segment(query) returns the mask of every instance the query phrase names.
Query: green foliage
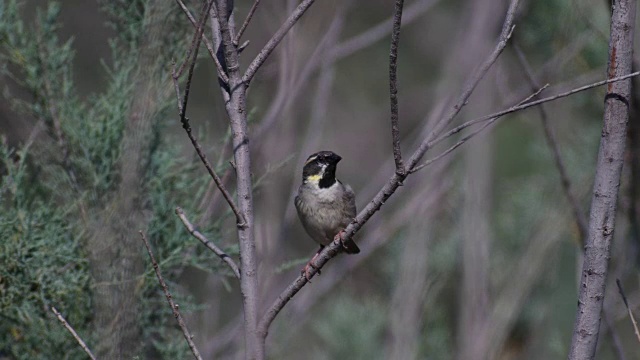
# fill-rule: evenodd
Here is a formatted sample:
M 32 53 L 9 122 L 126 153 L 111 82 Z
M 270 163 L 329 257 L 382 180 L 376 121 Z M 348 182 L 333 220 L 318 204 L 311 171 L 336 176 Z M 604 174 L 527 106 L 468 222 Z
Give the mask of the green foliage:
M 50 313 L 50 306 L 56 306 L 90 346 L 94 342 L 92 325 L 91 282 L 86 245 L 90 231 L 86 221 L 99 214 L 118 186 L 123 134 L 135 94 L 135 80 L 139 70 L 139 46 L 149 20 L 144 17 L 149 1 L 103 1 L 102 7 L 117 35 L 110 41 L 112 60 L 101 62 L 108 79 L 106 88 L 83 99 L 77 95 L 72 76 L 74 52 L 72 39 L 63 41 L 57 36 L 60 7 L 54 2 L 49 2 L 45 10 L 38 9 L 33 25 L 22 20 L 20 0 L 0 1 L 0 72 L 13 80 L 33 97 L 27 100 L 17 98 L 4 91 L 16 110 L 34 117 L 42 122 L 49 138 L 32 144 L 27 155 L 26 148 L 13 152 L 5 146 L 1 149 L 0 230 L 0 316 L 0 352 L 18 359 L 59 358 L 63 354 L 72 359 L 85 357 L 78 345 Z M 188 234 L 173 211 L 180 205 L 195 223 L 203 207 L 202 200 L 211 181 L 197 159 L 186 157 L 182 147 L 159 138 L 160 130 L 174 114 L 166 111 L 174 101 L 167 93 L 154 117 L 154 141 L 149 153 L 145 191 L 140 197 L 149 216 L 148 235 L 166 280 L 183 313 L 203 310 L 177 282 L 184 269 L 195 268 L 210 272 L 228 272 L 219 259 Z M 175 359 L 189 357 L 189 350 L 161 291 L 146 255 L 141 252 L 147 271 L 140 280 L 139 305 L 139 322 L 145 344 L 139 354 L 151 354 L 153 358 Z M 158 41 L 165 51 L 156 61 L 162 65 L 157 75 L 158 82 L 167 81 L 170 59 L 184 53 L 185 36 L 189 29 L 177 12 L 161 12 L 153 21 L 162 21 L 167 27 L 167 35 Z M 225 215 L 199 229 L 221 246 L 219 226 Z M 56 128 L 58 123 L 68 155 L 64 158 Z M 230 255 L 238 254 L 235 245 L 226 249 Z
M 51 197 L 43 196 L 42 192 L 33 190 L 34 168 L 27 165 L 29 156 L 25 150 L 14 154 L 3 145 L 0 149 L 0 164 L 3 173 L 0 194 L 0 237 L 4 239 L 0 243 L 0 288 L 0 349 L 16 359 L 47 359 L 52 354 L 68 354 L 73 358 L 79 358 L 82 352 L 71 337 L 60 325 L 49 310 L 54 305 L 80 333 L 86 336 L 91 314 L 90 283 L 87 263 L 78 237 L 68 219 L 68 208 L 53 203 Z

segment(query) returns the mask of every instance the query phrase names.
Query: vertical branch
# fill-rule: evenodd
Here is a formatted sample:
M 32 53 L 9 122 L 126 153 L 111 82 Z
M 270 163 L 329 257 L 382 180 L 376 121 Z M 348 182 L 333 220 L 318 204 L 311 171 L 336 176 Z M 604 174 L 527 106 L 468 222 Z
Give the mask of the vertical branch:
M 393 28 L 391 38 L 389 65 L 390 95 L 391 117 L 391 127 L 393 146 L 393 152 L 396 169 L 396 173 L 400 175 L 405 175 L 406 171 L 402 158 L 400 142 L 400 133 L 398 121 L 398 117 L 397 78 L 397 61 L 403 6 L 404 0 L 396 0 L 395 5 L 393 19 Z
M 572 341 L 568 357 L 570 360 L 585 359 L 593 359 L 595 355 L 605 291 L 608 264 L 610 256 L 610 247 L 614 232 L 618 193 L 623 160 L 629 113 L 629 102 L 631 87 L 631 79 L 609 84 L 605 98 L 605 108 L 602 134 L 597 163 L 590 214 L 589 230 L 581 276 L 580 290 Z M 635 0 L 618 0 L 613 7 L 609 48 L 608 78 L 612 78 L 630 73 L 632 65 L 633 34 L 635 22 Z
M 238 226 L 241 268 L 240 285 L 243 301 L 246 359 L 264 359 L 264 343 L 257 334 L 257 317 L 258 295 L 256 246 L 254 236 L 253 206 L 250 151 L 247 124 L 246 97 L 246 86 L 239 68 L 238 49 L 233 43 L 233 34 L 235 30 L 229 16 L 231 9 L 227 9 L 227 0 L 217 0 L 217 13 L 220 30 L 222 47 L 229 80 L 228 92 L 222 89 L 226 110 L 229 116 L 232 133 L 234 158 L 237 178 L 237 199 L 239 207 L 244 219 L 244 226 Z

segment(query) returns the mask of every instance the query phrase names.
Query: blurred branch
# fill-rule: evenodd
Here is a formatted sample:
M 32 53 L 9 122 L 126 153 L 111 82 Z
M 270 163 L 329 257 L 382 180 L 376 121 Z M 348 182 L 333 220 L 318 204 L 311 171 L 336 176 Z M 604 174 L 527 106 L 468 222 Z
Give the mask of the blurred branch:
M 254 132 L 255 141 L 260 141 L 263 137 L 264 132 L 271 127 L 278 118 L 281 110 L 297 100 L 299 95 L 304 94 L 301 90 L 306 83 L 316 70 L 329 65 L 375 43 L 388 35 L 392 25 L 393 17 L 386 20 L 361 33 L 350 38 L 334 46 L 335 42 L 327 42 L 329 35 L 336 26 L 341 26 L 343 15 L 336 15 L 322 38 L 300 72 L 294 77 L 297 79 L 290 91 L 277 100 L 272 102 L 267 114 Z M 403 11 L 403 21 L 405 26 L 414 21 L 430 9 L 441 0 L 418 0 Z M 342 14 L 345 10 L 339 10 L 338 14 Z
M 614 83 L 633 77 L 640 75 L 640 71 L 607 80 L 600 81 L 567 91 L 556 95 L 514 106 L 507 109 L 466 122 L 452 129 L 440 136 L 430 142 L 429 146 L 434 146 L 451 136 L 452 136 L 467 128 L 476 124 L 493 120 L 504 115 L 519 111 L 548 102 L 569 96 L 589 89 L 607 84 Z
M 208 160 L 199 143 L 193 134 L 186 113 L 191 83 L 196 61 L 200 42 L 202 38 L 203 25 L 210 8 L 214 0 L 208 0 L 208 4 L 203 11 L 200 22 L 196 31 L 195 41 L 192 45 L 193 49 L 193 54 L 188 72 L 184 95 L 181 101 L 180 96 L 180 91 L 178 81 L 178 76 L 175 69 L 175 63 L 172 72 L 172 77 L 174 84 L 178 105 L 179 114 L 181 123 L 198 155 L 212 178 L 221 192 L 234 213 L 236 217 L 237 226 L 242 227 L 246 226 L 246 221 L 239 209 L 231 197 L 219 176 L 215 172 Z
M 189 60 L 191 51 L 194 47 L 193 43 L 196 39 L 198 32 L 200 33 L 200 36 L 216 66 L 218 76 L 226 85 L 228 82 L 228 78 L 224 70 L 224 68 L 216 56 L 216 52 L 212 43 L 204 33 L 201 29 L 204 23 L 197 22 L 182 0 L 176 0 L 176 1 L 191 23 L 196 29 L 196 34 L 194 34 L 194 38 L 192 41 L 192 46 L 187 54 L 186 58 L 177 74 L 178 78 L 182 74 L 183 68 Z M 212 0 L 207 6 L 211 9 Z M 205 17 L 206 19 L 206 12 Z
M 394 15 L 367 30 L 337 44 L 328 51 L 329 56 L 333 61 L 337 61 L 351 55 L 356 52 L 372 45 L 381 40 L 389 34 L 389 30 L 392 26 L 394 19 Z M 403 18 L 405 26 L 418 19 L 441 0 L 417 0 L 407 7 L 403 12 Z
M 588 222 L 585 215 L 581 209 L 577 198 L 571 188 L 571 183 L 565 167 L 561 157 L 559 147 L 554 133 L 549 123 L 545 104 L 540 104 L 539 110 L 544 131 L 547 142 L 552 152 L 555 164 L 561 179 L 562 187 L 571 207 L 578 227 L 579 238 L 579 242 L 583 247 L 588 230 Z M 525 75 L 533 90 L 539 87 L 532 70 L 524 54 L 518 45 L 514 43 L 514 48 Z
M 62 324 L 73 336 L 84 351 L 92 360 L 97 360 L 93 354 L 86 344 L 80 337 L 70 324 L 66 320 L 58 311 L 55 307 L 51 307 L 52 312 L 55 314 L 58 319 Z
M 222 260 L 227 263 L 233 272 L 237 279 L 240 279 L 240 272 L 238 267 L 234 260 L 197 230 L 195 228 L 191 222 L 187 219 L 186 215 L 183 210 L 178 206 L 175 211 L 177 215 L 191 235 L 200 241 L 208 248 L 216 254 Z
M 413 168 L 410 172 L 413 173 L 418 171 L 428 166 L 446 156 L 475 136 L 484 130 L 489 126 L 499 119 L 499 117 L 495 117 L 490 119 L 477 129 L 470 133 L 465 136 L 449 148 L 433 158 L 428 160 L 422 164 Z M 519 104 L 524 103 L 528 101 L 532 98 L 538 95 L 548 87 L 548 83 L 546 85 L 540 88 L 534 93 L 523 100 Z M 437 139 L 430 144 L 431 148 L 437 144 L 441 140 Z
M 476 71 L 467 83 L 458 101 L 452 108 L 447 118 L 441 120 L 445 125 L 451 122 L 466 103 L 472 92 L 505 47 L 513 29 L 513 21 L 519 0 L 512 0 L 510 4 L 499 41 L 494 50 Z M 398 188 L 408 176 L 409 171 L 402 175 L 395 173 L 388 182 L 378 193 L 374 198 L 346 228 L 343 236 L 345 240 L 351 239 L 356 232 L 372 217 Z M 305 276 L 301 275 L 288 286 L 279 296 L 260 321 L 258 328 L 260 333 L 266 337 L 270 325 L 277 315 L 289 301 L 296 294 L 306 285 L 308 281 Z M 334 241 L 323 249 L 316 257 L 310 272 L 311 277 L 341 251 L 342 246 L 340 242 Z M 431 133 L 422 143 L 409 160 L 407 168 L 412 170 L 428 150 L 428 144 L 437 133 Z
M 260 0 L 255 0 L 247 15 L 247 16 L 243 24 L 233 40 L 233 45 L 238 46 L 240 40 L 243 34 L 251 20 L 260 2 Z
M 400 133 L 398 120 L 397 73 L 397 65 L 398 49 L 400 38 L 400 32 L 402 15 L 404 0 L 396 0 L 394 9 L 393 22 L 393 28 L 391 38 L 389 65 L 390 97 L 391 117 L 391 127 L 393 146 L 393 154 L 395 163 L 396 171 L 401 176 L 405 175 L 406 171 L 402 158 L 400 142 Z
M 568 360 L 593 359 L 595 355 L 599 332 L 612 240 L 614 232 L 618 193 L 623 162 L 629 115 L 629 100 L 631 89 L 631 80 L 609 84 L 605 98 L 605 109 L 603 119 L 603 127 L 595 175 L 590 215 L 589 234 L 586 242 L 577 309 L 572 340 Z M 618 0 L 613 7 L 611 19 L 611 34 L 609 49 L 608 77 L 613 78 L 630 73 L 632 69 L 633 40 L 636 2 L 632 0 Z
M 616 279 L 616 283 L 618 287 L 619 291 L 629 315 L 631 321 L 633 326 L 635 335 L 639 342 L 640 342 L 640 331 L 638 330 L 638 326 L 634 316 L 630 308 L 626 297 L 620 281 L 619 279 Z
M 171 294 L 169 291 L 168 287 L 163 278 L 157 262 L 154 256 L 150 245 L 143 232 L 139 231 L 142 240 L 147 250 L 159 283 L 160 284 L 174 315 L 193 354 L 196 359 L 203 360 L 193 341 L 193 335 L 191 335 L 182 316 L 179 311 L 179 305 L 174 302 Z
M 288 32 L 296 23 L 299 19 L 314 2 L 316 0 L 303 0 L 289 17 L 285 21 L 254 59 L 248 67 L 242 79 L 244 84 L 248 85 L 257 71 Z

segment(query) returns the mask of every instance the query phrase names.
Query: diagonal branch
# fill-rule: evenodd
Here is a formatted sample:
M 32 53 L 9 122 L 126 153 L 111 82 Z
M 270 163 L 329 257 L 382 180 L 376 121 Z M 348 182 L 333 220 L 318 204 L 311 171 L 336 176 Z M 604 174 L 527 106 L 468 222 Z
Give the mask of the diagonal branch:
M 55 307 L 51 307 L 52 312 L 55 314 L 58 319 L 62 324 L 72 335 L 76 340 L 81 347 L 85 352 L 92 360 L 96 360 L 96 358 L 86 344 L 80 337 L 70 324 L 66 320 L 61 314 Z
M 187 218 L 182 208 L 178 207 L 174 210 L 180 219 L 185 227 L 191 235 L 200 241 L 208 248 L 216 254 L 222 260 L 227 263 L 233 272 L 236 278 L 240 279 L 240 272 L 238 267 L 234 260 L 212 242 L 206 238 L 203 234 L 198 231 L 195 227 Z
M 396 0 L 395 5 L 393 19 L 393 28 L 391 38 L 389 65 L 390 97 L 391 117 L 391 127 L 393 146 L 393 153 L 396 169 L 396 173 L 403 176 L 406 172 L 401 153 L 399 124 L 398 117 L 398 112 L 397 65 L 398 49 L 400 38 L 400 33 L 402 16 L 404 0 Z
M 303 0 L 285 21 L 254 59 L 248 67 L 242 79 L 243 83 L 247 85 L 249 84 L 256 72 L 262 65 L 288 32 L 296 23 L 309 7 L 313 4 L 315 0 Z
M 634 332 L 639 342 L 640 342 L 640 331 L 639 331 L 637 323 L 633 314 L 629 306 L 627 298 L 622 287 L 621 283 L 619 279 L 616 279 L 616 283 L 620 294 L 627 310 L 634 329 Z
M 172 72 L 172 76 L 178 102 L 178 107 L 181 123 L 198 155 L 203 163 L 235 215 L 237 224 L 240 228 L 246 226 L 246 222 L 242 214 L 221 180 L 214 170 L 197 140 L 193 134 L 186 113 L 190 88 L 198 52 L 199 46 L 202 36 L 197 36 L 196 42 L 188 73 L 184 96 L 181 101 L 179 85 L 176 74 L 175 63 Z M 214 1 L 210 0 L 204 14 L 206 20 L 206 15 L 209 11 L 211 5 Z M 202 35 L 203 29 L 199 25 L 198 32 Z
M 416 172 L 428 166 L 444 157 L 459 147 L 478 134 L 483 131 L 489 126 L 499 119 L 501 117 L 495 117 L 487 121 L 482 126 L 470 133 L 465 136 L 456 143 L 435 157 L 428 160 L 422 164 L 413 168 L 410 173 Z M 524 103 L 535 97 L 548 87 L 548 83 L 546 85 L 537 90 L 537 91 L 520 102 L 520 104 Z M 430 149 L 435 145 L 435 141 L 430 145 Z
M 203 360 L 193 341 L 193 335 L 191 335 L 182 316 L 179 311 L 179 305 L 175 303 L 170 292 L 167 285 L 162 276 L 157 262 L 154 256 L 149 243 L 142 231 L 139 232 L 147 250 L 160 285 L 172 310 L 173 314 L 176 319 L 191 350 L 195 358 L 199 360 Z
M 255 0 L 252 6 L 249 11 L 245 20 L 240 29 L 236 35 L 233 41 L 234 46 L 238 46 L 240 40 L 243 34 L 251 20 L 260 2 L 260 0 Z
M 202 31 L 201 34 L 201 38 L 204 43 L 208 51 L 216 66 L 218 76 L 226 85 L 228 82 L 228 77 L 225 72 L 224 69 L 217 56 L 212 43 L 208 38 Z M 176 0 L 176 1 L 191 23 L 196 29 L 196 35 L 201 27 L 200 26 L 182 0 Z M 180 66 L 180 71 L 178 71 L 177 76 L 180 76 L 182 73 L 182 69 L 188 61 L 193 44 L 191 48 L 190 48 L 184 63 Z M 209 3 L 209 9 L 211 6 Z M 193 40 L 196 40 L 195 36 Z
M 471 94 L 505 47 L 512 32 L 515 13 L 520 0 L 511 0 L 499 41 L 494 50 L 475 72 L 466 84 L 458 101 L 452 108 L 448 116 L 439 121 L 446 126 L 450 123 L 466 103 Z M 372 217 L 398 188 L 410 173 L 406 171 L 405 175 L 394 174 L 373 199 L 344 230 L 343 240 L 351 239 L 356 232 Z M 308 283 L 306 276 L 300 275 L 282 292 L 261 319 L 258 328 L 259 333 L 266 337 L 271 323 L 288 302 Z M 340 241 L 334 241 L 322 250 L 311 263 L 310 278 L 343 249 Z M 426 137 L 408 161 L 407 169 L 413 169 L 429 148 L 428 145 L 439 133 L 437 125 L 430 135 Z
M 553 158 L 561 180 L 562 187 L 572 209 L 576 223 L 578 227 L 579 239 L 579 243 L 584 245 L 584 241 L 587 235 L 588 227 L 588 222 L 585 215 L 581 209 L 577 198 L 571 188 L 571 183 L 567 172 L 561 157 L 559 147 L 554 133 L 549 123 L 548 114 L 545 106 L 542 104 L 538 107 L 540 114 L 543 128 L 547 142 L 552 152 Z M 514 44 L 514 49 L 528 81 L 534 90 L 539 87 L 532 70 L 525 56 L 520 47 Z
M 497 117 L 516 112 L 551 101 L 570 96 L 574 94 L 607 84 L 615 83 L 626 79 L 640 75 L 640 71 L 630 74 L 596 82 L 580 87 L 555 95 L 518 105 L 487 115 L 468 121 L 452 129 L 433 140 L 431 145 L 434 146 L 449 137 L 454 135 L 467 128 L 476 124 L 492 120 Z

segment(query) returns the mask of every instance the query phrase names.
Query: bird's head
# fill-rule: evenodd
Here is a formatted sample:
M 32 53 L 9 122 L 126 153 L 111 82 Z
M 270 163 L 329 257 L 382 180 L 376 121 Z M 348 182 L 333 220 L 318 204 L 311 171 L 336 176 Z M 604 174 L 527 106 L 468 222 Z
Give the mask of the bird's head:
M 333 185 L 336 181 L 335 176 L 337 163 L 343 158 L 331 151 L 320 151 L 309 156 L 306 161 L 303 168 L 303 182 L 307 183 L 316 184 L 321 188 L 327 188 Z

